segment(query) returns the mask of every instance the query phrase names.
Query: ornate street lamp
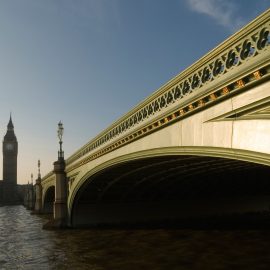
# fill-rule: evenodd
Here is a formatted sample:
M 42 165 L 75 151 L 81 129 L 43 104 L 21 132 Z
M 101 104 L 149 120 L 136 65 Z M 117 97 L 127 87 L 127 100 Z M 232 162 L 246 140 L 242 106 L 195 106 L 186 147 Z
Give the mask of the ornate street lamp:
M 64 131 L 63 125 L 61 121 L 58 124 L 58 128 L 57 132 L 59 140 L 60 150 L 59 152 L 58 150 L 58 157 L 59 159 L 63 159 L 64 157 L 64 152 L 62 150 L 62 139 Z
M 56 228 L 62 228 L 67 226 L 68 217 L 67 198 L 67 179 L 65 170 L 65 166 L 64 153 L 62 149 L 62 143 L 63 133 L 64 129 L 61 120 L 58 124 L 58 128 L 57 133 L 59 140 L 60 149 L 58 152 L 58 160 L 53 163 L 54 164 L 55 184 L 55 189 L 54 212 L 54 216 L 53 223 L 49 225 L 48 226 Z

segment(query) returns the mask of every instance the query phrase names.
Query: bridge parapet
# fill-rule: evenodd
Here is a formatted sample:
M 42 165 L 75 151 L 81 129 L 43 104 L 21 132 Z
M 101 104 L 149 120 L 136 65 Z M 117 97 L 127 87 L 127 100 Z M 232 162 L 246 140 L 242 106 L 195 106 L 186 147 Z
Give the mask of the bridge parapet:
M 67 172 L 71 171 L 84 164 L 148 134 L 210 106 L 221 100 L 241 92 L 262 81 L 270 77 L 270 68 L 269 64 L 270 54 L 269 46 L 270 40 L 270 10 L 267 11 L 236 33 L 167 83 L 138 105 L 81 148 L 66 160 Z M 50 172 L 44 179 L 51 177 Z
M 223 96 L 267 75 L 269 70 L 266 65 L 269 60 L 269 47 L 270 39 L 269 35 L 270 27 L 270 10 L 267 11 L 225 41 L 178 75 L 125 115 L 67 159 L 67 166 L 79 160 L 87 154 L 96 152 L 91 158 L 97 158 L 98 156 L 110 151 L 147 131 L 142 128 L 148 123 L 154 122 L 152 128 L 158 127 L 164 123 L 154 121 L 169 112 L 174 112 L 176 107 L 180 107 L 178 113 L 169 115 L 169 119 L 163 118 L 164 122 L 168 121 L 175 117 L 183 116 L 194 109 L 199 108 L 217 99 L 219 95 Z M 99 153 L 97 151 L 102 148 L 104 150 Z M 126 137 L 122 140 L 119 140 L 120 137 Z M 133 131 L 142 130 L 137 133 Z M 118 141 L 115 146 L 115 141 Z M 217 89 L 221 91 L 216 92 Z

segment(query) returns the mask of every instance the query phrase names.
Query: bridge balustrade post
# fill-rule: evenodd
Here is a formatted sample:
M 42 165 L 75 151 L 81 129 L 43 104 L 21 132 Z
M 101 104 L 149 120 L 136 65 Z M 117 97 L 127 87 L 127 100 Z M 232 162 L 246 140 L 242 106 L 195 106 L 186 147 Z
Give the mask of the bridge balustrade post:
M 54 172 L 56 177 L 55 188 L 55 192 L 54 213 L 54 223 L 56 227 L 66 227 L 67 225 L 67 182 L 65 170 L 65 162 L 64 158 L 60 157 L 59 157 L 57 161 L 54 162 Z

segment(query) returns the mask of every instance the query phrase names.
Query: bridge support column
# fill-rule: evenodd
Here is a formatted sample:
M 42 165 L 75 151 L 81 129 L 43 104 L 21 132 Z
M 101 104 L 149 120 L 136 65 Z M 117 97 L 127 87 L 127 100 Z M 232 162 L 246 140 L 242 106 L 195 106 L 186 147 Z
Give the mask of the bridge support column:
M 41 177 L 38 177 L 38 179 L 36 179 L 36 183 L 34 187 L 35 189 L 34 211 L 34 213 L 40 214 L 42 211 L 42 190 L 41 181 Z
M 54 161 L 54 172 L 56 177 L 55 186 L 55 193 L 54 212 L 54 227 L 66 227 L 67 225 L 67 182 L 65 170 L 65 159 L 60 157 L 55 163 Z

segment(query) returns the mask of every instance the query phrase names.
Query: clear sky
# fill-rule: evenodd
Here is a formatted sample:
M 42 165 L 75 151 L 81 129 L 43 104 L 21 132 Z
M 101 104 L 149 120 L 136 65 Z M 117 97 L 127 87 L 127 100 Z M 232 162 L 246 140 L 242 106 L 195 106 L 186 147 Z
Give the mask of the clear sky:
M 32 172 L 37 179 L 37 160 L 41 159 L 41 174 L 44 175 L 53 169 L 52 164 L 57 158 L 58 145 L 57 132 L 57 125 L 60 119 L 64 124 L 65 131 L 63 142 L 65 157 L 69 156 L 104 129 L 169 80 L 201 57 L 251 20 L 270 7 L 270 0 L 97 0 L 0 0 L 0 134 L 3 139 L 11 111 L 19 146 L 18 163 L 18 183 L 28 183 Z M 2 157 L 0 157 L 0 179 L 2 179 Z

